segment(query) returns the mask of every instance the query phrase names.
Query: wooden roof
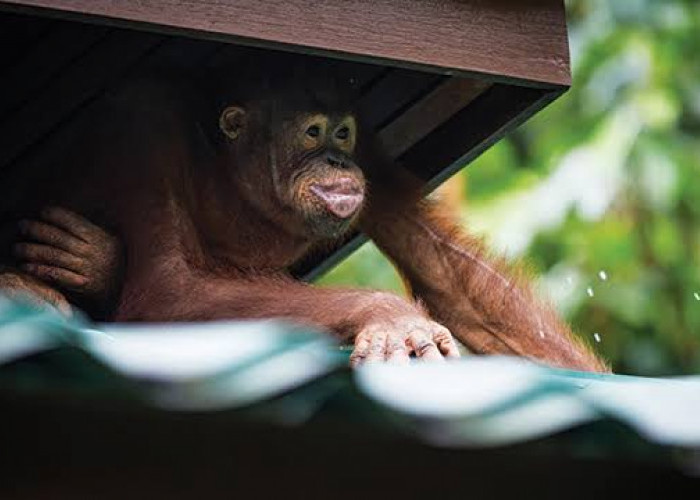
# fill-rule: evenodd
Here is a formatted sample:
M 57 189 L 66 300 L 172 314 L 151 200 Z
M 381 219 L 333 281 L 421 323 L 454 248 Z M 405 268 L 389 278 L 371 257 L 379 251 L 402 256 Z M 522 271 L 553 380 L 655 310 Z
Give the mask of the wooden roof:
M 570 80 L 563 0 L 413 0 L 328 0 L 318 3 L 295 0 L 150 0 L 146 3 L 135 0 L 25 0 L 9 2 L 0 0 L 0 182 L 10 182 L 13 170 L 37 168 L 61 154 L 96 99 L 111 85 L 138 71 L 164 65 L 187 71 L 232 63 L 259 50 L 285 50 L 336 58 L 338 71 L 357 81 L 362 91 L 357 107 L 378 133 L 391 155 L 436 186 L 508 132 L 566 90 Z M 356 234 L 340 248 L 296 271 L 311 280 L 365 241 Z

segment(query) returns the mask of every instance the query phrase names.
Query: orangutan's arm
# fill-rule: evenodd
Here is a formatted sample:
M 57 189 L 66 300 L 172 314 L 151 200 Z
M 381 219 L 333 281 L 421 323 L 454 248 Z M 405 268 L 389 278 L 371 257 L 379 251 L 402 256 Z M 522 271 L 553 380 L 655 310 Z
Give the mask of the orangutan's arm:
M 280 318 L 332 332 L 342 340 L 354 342 L 355 348 L 351 360 L 353 366 L 367 361 L 407 361 L 411 353 L 426 359 L 439 359 L 459 356 L 455 342 L 447 329 L 431 320 L 417 305 L 390 293 L 367 290 L 315 287 L 283 277 L 252 276 L 245 278 L 220 278 L 202 275 L 171 290 L 158 289 L 148 293 L 138 293 L 126 288 L 117 317 L 118 321 L 197 321 L 223 319 L 259 319 Z
M 554 366 L 587 371 L 605 371 L 609 370 L 570 330 L 551 307 L 536 298 L 528 279 L 508 267 L 502 258 L 491 258 L 480 240 L 470 235 L 446 214 L 436 202 L 423 201 L 400 202 L 396 196 L 376 200 L 363 220 L 362 228 L 394 263 L 404 278 L 415 297 L 424 303 L 432 318 L 445 326 L 473 352 L 481 354 L 507 354 L 528 357 Z

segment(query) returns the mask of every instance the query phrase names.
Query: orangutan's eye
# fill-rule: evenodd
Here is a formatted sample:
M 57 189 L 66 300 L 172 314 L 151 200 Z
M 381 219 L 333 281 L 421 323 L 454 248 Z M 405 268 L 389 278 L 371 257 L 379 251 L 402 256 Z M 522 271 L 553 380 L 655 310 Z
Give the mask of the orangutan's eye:
M 306 135 L 310 137 L 315 138 L 319 137 L 321 130 L 319 126 L 317 125 L 312 125 L 308 127 L 306 131 Z
M 336 133 L 336 138 L 339 140 L 344 141 L 348 139 L 350 135 L 350 131 L 348 127 L 341 127 Z

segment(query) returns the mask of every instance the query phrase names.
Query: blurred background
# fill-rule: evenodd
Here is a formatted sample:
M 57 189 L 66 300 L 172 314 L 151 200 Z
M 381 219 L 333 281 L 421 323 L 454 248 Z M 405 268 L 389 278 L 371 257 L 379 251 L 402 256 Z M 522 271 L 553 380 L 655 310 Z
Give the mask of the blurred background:
M 612 364 L 617 374 L 662 375 L 700 373 L 700 1 L 693 0 L 567 0 L 574 86 L 567 94 L 487 152 L 441 188 L 437 195 L 444 199 L 470 229 L 484 236 L 491 246 L 532 268 L 542 294 L 556 305 L 578 333 Z M 394 270 L 373 245 L 367 244 L 322 279 L 320 283 L 403 290 Z

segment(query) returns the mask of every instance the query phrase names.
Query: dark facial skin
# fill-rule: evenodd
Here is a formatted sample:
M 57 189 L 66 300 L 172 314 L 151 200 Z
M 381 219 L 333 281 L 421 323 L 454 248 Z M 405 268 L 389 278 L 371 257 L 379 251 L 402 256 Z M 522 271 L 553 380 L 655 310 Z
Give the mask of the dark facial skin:
M 365 195 L 365 180 L 362 172 L 353 159 L 356 142 L 357 127 L 355 119 L 350 115 L 331 116 L 322 114 L 304 114 L 285 124 L 285 136 L 289 141 L 286 146 L 289 153 L 287 165 L 277 165 L 279 180 L 286 185 L 281 196 L 304 220 L 309 231 L 313 234 L 324 238 L 337 236 L 345 232 L 355 221 L 362 207 Z
M 234 183 L 248 188 L 251 203 L 263 212 L 273 215 L 276 220 L 284 219 L 287 228 L 314 239 L 334 238 L 343 234 L 357 221 L 365 198 L 365 179 L 361 169 L 353 160 L 357 141 L 357 121 L 351 113 L 275 110 L 279 115 L 274 116 L 267 128 L 268 133 L 248 134 L 250 130 L 265 131 L 265 127 L 256 124 L 271 114 L 268 109 L 261 113 L 247 113 L 243 107 L 230 106 L 221 114 L 220 127 L 229 140 L 234 163 L 244 167 L 236 169 Z M 269 171 L 267 186 L 260 186 L 259 169 Z M 260 197 L 261 187 L 268 192 L 268 196 Z M 260 150 L 268 153 L 261 158 Z M 268 134 L 275 140 L 266 140 Z

